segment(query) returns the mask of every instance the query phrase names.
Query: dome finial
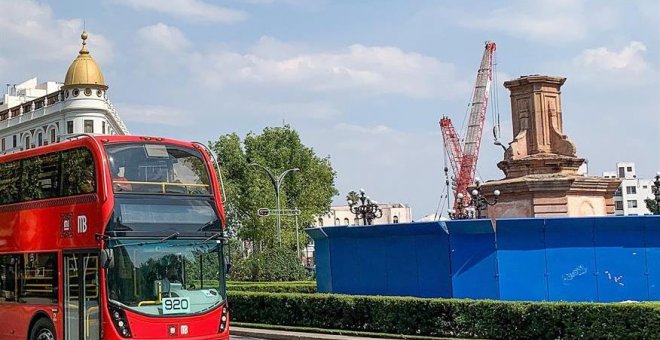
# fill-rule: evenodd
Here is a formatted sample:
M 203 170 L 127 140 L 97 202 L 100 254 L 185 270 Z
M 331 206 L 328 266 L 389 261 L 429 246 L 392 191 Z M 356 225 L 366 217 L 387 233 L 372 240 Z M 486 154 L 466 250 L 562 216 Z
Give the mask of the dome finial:
M 88 37 L 88 35 L 84 29 L 81 35 L 82 43 L 82 47 L 80 51 L 78 52 L 81 54 L 89 54 L 89 52 L 86 46 L 86 41 Z

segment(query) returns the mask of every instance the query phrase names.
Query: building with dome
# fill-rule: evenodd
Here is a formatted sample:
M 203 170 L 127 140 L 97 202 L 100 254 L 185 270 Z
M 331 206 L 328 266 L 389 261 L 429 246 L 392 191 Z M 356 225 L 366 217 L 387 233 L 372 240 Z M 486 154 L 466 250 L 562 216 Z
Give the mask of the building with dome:
M 9 87 L 0 104 L 0 152 L 4 153 L 32 148 L 58 142 L 76 134 L 85 133 L 96 135 L 123 135 L 129 132 L 107 97 L 108 86 L 105 82 L 102 71 L 87 49 L 87 33 L 82 32 L 82 47 L 78 55 L 69 67 L 63 83 L 53 82 L 38 83 L 37 77 Z

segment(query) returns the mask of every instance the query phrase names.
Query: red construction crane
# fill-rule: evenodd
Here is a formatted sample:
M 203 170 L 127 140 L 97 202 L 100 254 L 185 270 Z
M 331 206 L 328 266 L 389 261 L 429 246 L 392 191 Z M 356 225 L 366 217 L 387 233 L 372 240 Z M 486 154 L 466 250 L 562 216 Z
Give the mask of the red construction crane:
M 463 193 L 464 197 L 464 202 L 469 202 L 470 196 L 467 191 L 467 188 L 474 183 L 476 167 L 478 158 L 482 132 L 485 119 L 493 73 L 493 56 L 496 48 L 496 44 L 490 40 L 485 43 L 485 49 L 477 76 L 472 98 L 466 135 L 462 147 L 460 138 L 455 129 L 450 119 L 445 116 L 439 121 L 442 132 L 445 148 L 453 171 L 455 188 L 454 195 L 454 208 L 457 208 L 457 197 L 459 193 Z

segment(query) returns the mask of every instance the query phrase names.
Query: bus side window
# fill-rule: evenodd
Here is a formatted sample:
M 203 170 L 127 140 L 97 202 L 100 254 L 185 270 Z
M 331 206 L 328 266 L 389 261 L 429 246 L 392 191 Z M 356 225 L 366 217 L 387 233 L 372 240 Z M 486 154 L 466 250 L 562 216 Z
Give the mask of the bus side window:
M 17 257 L 13 255 L 2 255 L 0 258 L 0 302 L 11 301 L 15 303 L 17 295 L 17 285 L 19 278 L 17 275 L 17 263 L 18 265 Z

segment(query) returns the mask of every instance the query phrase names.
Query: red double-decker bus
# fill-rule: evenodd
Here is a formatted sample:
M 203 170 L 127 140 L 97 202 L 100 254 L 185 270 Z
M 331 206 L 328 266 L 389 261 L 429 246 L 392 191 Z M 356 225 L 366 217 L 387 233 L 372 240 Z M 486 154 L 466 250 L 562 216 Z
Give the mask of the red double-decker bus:
M 80 135 L 60 143 L 0 156 L 0 339 L 214 339 L 229 339 L 229 330 L 222 232 L 225 220 L 220 187 L 216 175 L 217 164 L 209 150 L 201 144 L 149 137 Z

